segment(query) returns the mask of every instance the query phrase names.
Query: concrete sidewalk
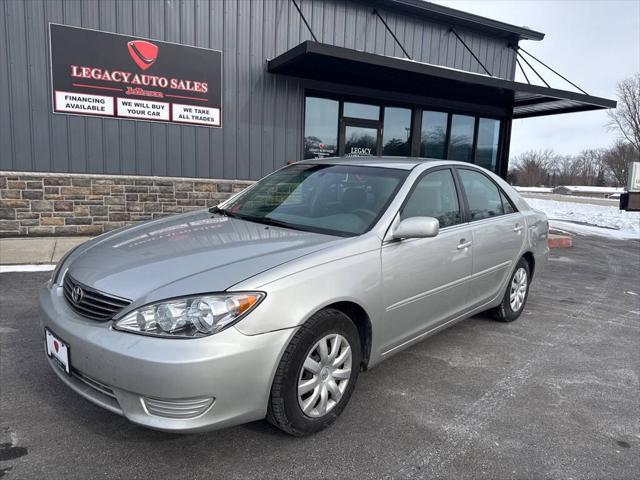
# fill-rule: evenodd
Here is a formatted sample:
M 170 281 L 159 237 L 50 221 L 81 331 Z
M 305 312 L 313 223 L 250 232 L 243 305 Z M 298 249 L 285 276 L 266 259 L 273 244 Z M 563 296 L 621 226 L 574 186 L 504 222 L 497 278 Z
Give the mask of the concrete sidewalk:
M 0 239 L 0 265 L 50 264 L 56 264 L 65 253 L 74 247 L 88 240 L 93 237 L 43 237 L 41 238 L 4 238 Z

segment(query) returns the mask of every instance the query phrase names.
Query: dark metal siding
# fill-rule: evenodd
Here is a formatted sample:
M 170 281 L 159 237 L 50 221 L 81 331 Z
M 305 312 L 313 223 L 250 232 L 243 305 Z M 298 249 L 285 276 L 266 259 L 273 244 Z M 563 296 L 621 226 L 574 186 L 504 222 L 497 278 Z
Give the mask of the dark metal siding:
M 300 155 L 303 102 L 303 85 L 300 80 L 267 74 L 264 62 L 311 37 L 290 0 L 85 0 L 5 0 L 0 3 L 0 170 L 156 175 L 241 179 L 256 179 Z M 48 50 L 48 21 L 223 50 L 223 129 L 218 129 L 52 114 Z M 348 0 L 298 0 L 319 41 L 385 55 L 402 56 L 402 52 L 382 24 L 365 4 Z M 415 60 L 477 72 L 483 70 L 448 30 L 448 26 L 381 9 L 381 14 Z M 507 48 L 505 40 L 458 28 L 459 33 L 494 75 L 512 80 L 515 68 L 514 52 Z

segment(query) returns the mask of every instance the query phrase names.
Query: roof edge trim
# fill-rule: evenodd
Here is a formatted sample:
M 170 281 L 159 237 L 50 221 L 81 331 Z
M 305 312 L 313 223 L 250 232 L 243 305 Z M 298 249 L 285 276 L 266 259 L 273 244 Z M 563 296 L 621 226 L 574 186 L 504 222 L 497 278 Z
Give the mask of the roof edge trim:
M 544 33 L 525 27 L 518 26 L 441 5 L 432 3 L 422 0 L 370 0 L 365 3 L 370 5 L 374 4 L 379 8 L 385 8 L 388 10 L 395 10 L 406 11 L 425 15 L 445 23 L 455 24 L 478 29 L 476 28 L 488 29 L 494 32 L 517 37 L 520 40 L 529 40 L 540 41 L 544 39 L 545 35 Z

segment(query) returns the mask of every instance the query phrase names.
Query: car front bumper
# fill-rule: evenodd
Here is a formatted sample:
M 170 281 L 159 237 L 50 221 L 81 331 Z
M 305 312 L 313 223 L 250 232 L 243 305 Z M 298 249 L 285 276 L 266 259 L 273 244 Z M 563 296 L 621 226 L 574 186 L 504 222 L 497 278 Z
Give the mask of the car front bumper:
M 266 415 L 271 383 L 280 358 L 296 329 L 288 329 L 249 336 L 232 327 L 209 337 L 194 339 L 170 339 L 139 335 L 114 330 L 109 322 L 97 322 L 78 315 L 67 304 L 60 287 L 43 286 L 39 296 L 41 324 L 69 345 L 71 375 L 66 374 L 53 360 L 48 359 L 53 370 L 70 388 L 97 405 L 124 416 L 132 422 L 154 429 L 184 433 L 210 430 L 261 419 Z

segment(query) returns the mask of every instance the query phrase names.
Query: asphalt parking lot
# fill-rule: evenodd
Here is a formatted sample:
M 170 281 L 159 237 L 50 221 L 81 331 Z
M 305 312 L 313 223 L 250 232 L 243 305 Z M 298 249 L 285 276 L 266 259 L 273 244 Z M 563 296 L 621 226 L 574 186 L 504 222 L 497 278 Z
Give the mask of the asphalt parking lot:
M 479 478 L 496 479 L 521 478 L 638 479 L 640 463 L 640 242 L 578 237 L 572 249 L 554 250 L 547 270 L 534 280 L 526 312 L 513 324 L 496 323 L 483 316 L 473 317 L 395 356 L 361 376 L 349 406 L 336 424 L 318 435 L 301 439 L 286 436 L 263 421 L 206 434 L 183 436 L 145 430 L 82 399 L 62 384 L 46 365 L 37 317 L 36 292 L 49 273 L 0 273 L 0 476 L 9 479 L 52 478 L 76 479 L 99 478 L 297 478 Z

